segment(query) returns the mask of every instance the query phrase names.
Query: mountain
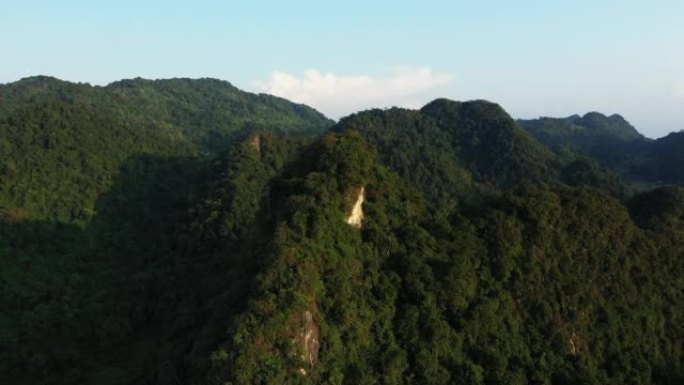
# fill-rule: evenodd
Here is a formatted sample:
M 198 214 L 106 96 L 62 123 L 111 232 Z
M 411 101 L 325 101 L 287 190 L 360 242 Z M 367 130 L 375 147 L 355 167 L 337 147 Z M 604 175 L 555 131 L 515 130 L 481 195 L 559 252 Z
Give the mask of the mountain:
M 518 120 L 520 124 L 538 139 L 553 149 L 562 156 L 575 156 L 579 153 L 594 159 L 602 166 L 635 183 L 655 185 L 684 183 L 684 171 L 681 166 L 681 155 L 684 151 L 684 136 L 680 133 L 674 133 L 656 140 L 647 139 L 623 118 L 618 115 L 606 116 L 596 112 L 592 112 L 581 117 L 577 115 L 566 118 L 541 118 L 533 120 Z
M 518 124 L 497 104 L 485 101 L 457 102 L 439 98 L 416 111 L 403 109 L 373 110 L 358 113 L 342 119 L 331 129 L 336 132 L 358 131 L 377 149 L 383 162 L 405 179 L 410 181 L 428 197 L 446 205 L 461 200 L 521 184 L 548 183 L 592 186 L 607 190 L 616 195 L 623 195 L 626 189 L 618 178 L 594 162 L 565 161 L 552 152 Z
M 70 83 L 47 77 L 35 77 L 0 86 L 0 210 L 6 215 L 35 218 L 56 219 L 69 222 L 86 222 L 93 216 L 94 204 L 98 196 L 110 188 L 121 167 L 130 156 L 141 153 L 164 156 L 193 156 L 222 149 L 235 138 L 243 137 L 256 130 L 265 129 L 304 134 L 321 132 L 331 125 L 330 121 L 311 108 L 268 95 L 255 95 L 238 90 L 227 82 L 212 79 L 124 80 L 102 87 Z
M 590 112 L 581 117 L 577 115 L 566 118 L 542 118 L 535 120 L 519 120 L 518 122 L 537 138 L 548 146 L 557 150 L 571 150 L 576 149 L 589 156 L 598 160 L 601 164 L 613 169 L 624 171 L 624 164 L 634 159 L 635 154 L 649 141 L 639 133 L 623 118 L 619 115 L 606 116 L 597 112 Z
M 554 118 L 544 117 L 534 120 L 519 120 L 517 121 L 536 136 L 542 138 L 543 142 L 551 146 L 568 142 L 579 145 L 597 145 L 596 140 L 600 139 L 625 142 L 642 141 L 646 138 L 641 134 L 621 116 L 616 114 L 609 116 L 596 112 L 590 112 L 583 116 L 575 115 L 565 118 Z
M 676 271 L 682 271 L 681 250 L 674 239 L 658 246 L 656 235 L 635 225 L 624 205 L 597 190 L 578 188 L 521 187 L 467 210 L 445 216 L 441 206 L 428 203 L 414 187 L 379 163 L 377 155 L 363 138 L 352 132 L 321 139 L 304 152 L 306 161 L 299 161 L 274 188 L 280 198 L 267 206 L 287 208 L 276 219 L 274 237 L 246 307 L 228 337 L 212 354 L 211 377 L 238 383 L 469 383 L 619 383 L 635 377 L 641 382 L 674 383 L 681 377 L 681 349 L 669 336 L 680 334 L 675 315 L 663 310 L 682 301 Z M 360 229 L 343 221 L 362 197 L 365 216 Z M 674 259 L 661 253 L 661 246 L 673 252 Z
M 526 131 L 496 104 L 483 101 L 459 102 L 439 99 L 418 110 L 394 109 L 365 111 L 342 119 L 323 134 L 302 136 L 308 126 L 296 130 L 253 127 L 220 145 L 183 137 L 181 148 L 161 135 L 154 152 L 123 146 L 130 153 L 96 194 L 91 216 L 78 221 L 58 216 L 63 196 L 83 200 L 78 184 L 64 184 L 55 205 L 17 215 L 18 206 L 6 206 L 0 231 L 0 377 L 16 384 L 595 384 L 677 384 L 684 381 L 684 282 L 684 187 L 666 186 L 625 197 L 615 193 L 610 173 L 588 158 L 563 159 Z M 153 115 L 142 115 L 128 128 L 142 137 L 166 131 Z M 4 180 L 11 191 L 49 197 L 53 184 L 27 186 Z M 85 117 L 65 121 L 60 138 L 74 130 L 84 137 L 98 132 L 98 124 L 75 125 Z M 198 125 L 191 110 L 176 109 L 176 120 Z M 88 153 L 91 143 L 73 137 L 71 151 Z M 15 158 L 32 165 L 39 152 L 14 152 Z M 87 181 L 91 171 L 76 165 L 63 168 Z M 2 137 L 14 147 L 21 130 Z M 64 83 L 63 87 L 105 92 L 93 87 Z M 67 119 L 70 111 L 57 109 L 55 120 Z M 52 109 L 35 107 L 28 120 Z M 126 135 L 106 139 L 113 149 Z M 33 90 L 17 94 L 17 99 L 34 97 Z
M 648 181 L 659 184 L 680 184 L 684 183 L 684 132 L 675 132 L 651 142 L 642 150 L 642 160 L 634 165 L 631 172 L 635 179 Z

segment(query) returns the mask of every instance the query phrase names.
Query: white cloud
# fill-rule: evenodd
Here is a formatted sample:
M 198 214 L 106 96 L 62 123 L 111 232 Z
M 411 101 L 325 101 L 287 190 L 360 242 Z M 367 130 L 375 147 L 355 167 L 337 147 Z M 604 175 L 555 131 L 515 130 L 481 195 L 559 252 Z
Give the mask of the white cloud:
M 450 83 L 453 79 L 453 75 L 446 73 L 435 73 L 428 67 L 399 67 L 389 70 L 386 75 L 377 77 L 364 75 L 344 76 L 312 69 L 307 70 L 300 76 L 280 71 L 274 71 L 268 81 L 253 83 L 259 91 L 282 97 L 300 103 L 309 105 L 334 118 L 340 117 L 359 110 L 370 108 L 395 106 L 416 108 L 438 96 L 435 92 L 441 87 Z

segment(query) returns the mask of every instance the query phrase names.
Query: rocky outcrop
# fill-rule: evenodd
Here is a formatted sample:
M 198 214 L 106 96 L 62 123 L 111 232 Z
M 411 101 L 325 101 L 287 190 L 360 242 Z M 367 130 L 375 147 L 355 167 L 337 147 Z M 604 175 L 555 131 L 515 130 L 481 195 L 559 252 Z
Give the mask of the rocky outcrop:
M 261 155 L 261 136 L 259 135 L 255 135 L 250 143 L 252 147 L 256 150 L 257 154 Z
M 363 223 L 364 218 L 363 205 L 365 198 L 365 187 L 361 187 L 360 191 L 359 191 L 357 199 L 352 209 L 351 213 L 347 216 L 346 221 L 349 225 L 359 228 L 361 228 Z
M 312 313 L 308 310 L 307 310 L 302 313 L 298 333 L 294 340 L 295 347 L 298 351 L 303 362 L 305 363 L 305 367 L 299 368 L 298 372 L 303 375 L 307 375 L 318 361 L 320 344 L 319 335 L 319 328 L 313 317 Z

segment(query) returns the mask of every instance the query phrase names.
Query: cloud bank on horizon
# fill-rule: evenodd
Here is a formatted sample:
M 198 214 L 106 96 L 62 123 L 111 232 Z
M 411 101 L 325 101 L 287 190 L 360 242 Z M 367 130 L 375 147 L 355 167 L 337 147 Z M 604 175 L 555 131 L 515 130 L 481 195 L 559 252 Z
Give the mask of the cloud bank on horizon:
M 438 96 L 440 88 L 453 82 L 454 75 L 449 73 L 437 73 L 427 66 L 421 67 L 396 67 L 388 70 L 382 76 L 356 75 L 340 75 L 315 69 L 309 69 L 298 75 L 282 71 L 274 71 L 268 80 L 253 82 L 258 91 L 271 94 L 314 107 L 328 116 L 335 119 L 360 110 L 394 106 L 412 108 L 417 108 Z

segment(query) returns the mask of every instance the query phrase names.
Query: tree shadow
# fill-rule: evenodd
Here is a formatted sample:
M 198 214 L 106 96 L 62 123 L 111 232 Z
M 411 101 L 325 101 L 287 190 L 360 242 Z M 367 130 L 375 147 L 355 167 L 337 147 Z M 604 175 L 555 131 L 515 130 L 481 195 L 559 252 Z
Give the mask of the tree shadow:
M 15 379 L 14 383 L 120 383 L 157 384 L 182 382 L 187 365 L 199 365 L 206 360 L 235 315 L 243 308 L 253 273 L 227 263 L 226 254 L 250 252 L 238 242 L 217 244 L 215 248 L 194 251 L 187 243 L 190 222 L 199 219 L 190 215 L 191 209 L 205 199 L 217 166 L 214 158 L 172 157 L 142 154 L 129 157 L 123 164 L 112 188 L 98 198 L 94 217 L 85 227 L 67 224 L 17 219 L 0 221 L 0 253 L 2 268 L 0 279 L 0 301 L 8 312 L 0 317 L 1 377 Z

